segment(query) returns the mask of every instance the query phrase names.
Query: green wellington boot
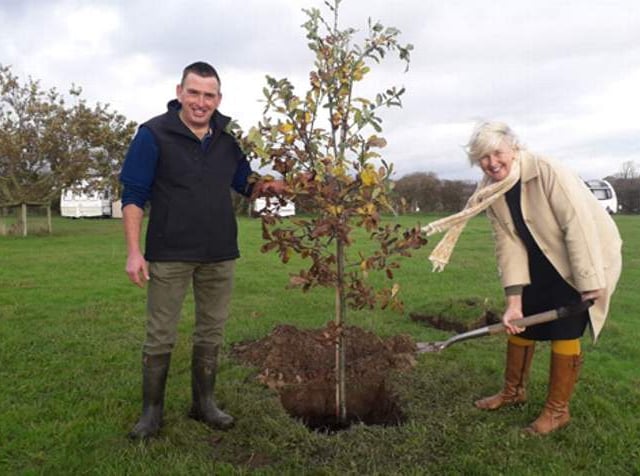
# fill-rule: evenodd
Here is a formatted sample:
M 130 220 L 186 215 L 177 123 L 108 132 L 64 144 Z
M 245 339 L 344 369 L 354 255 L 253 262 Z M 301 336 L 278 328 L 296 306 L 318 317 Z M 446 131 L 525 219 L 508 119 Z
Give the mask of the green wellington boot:
M 165 387 L 171 356 L 171 353 L 155 355 L 143 354 L 143 364 L 142 368 L 143 378 L 143 404 L 142 415 L 137 423 L 129 434 L 129 438 L 136 440 L 139 439 L 147 439 L 157 435 L 162 425 L 163 419 L 163 410 Z
M 194 345 L 193 349 L 192 368 L 192 396 L 193 404 L 188 416 L 204 423 L 213 429 L 226 430 L 234 426 L 234 418 L 220 410 L 217 406 L 213 395 L 216 381 L 217 361 L 219 346 L 212 346 Z

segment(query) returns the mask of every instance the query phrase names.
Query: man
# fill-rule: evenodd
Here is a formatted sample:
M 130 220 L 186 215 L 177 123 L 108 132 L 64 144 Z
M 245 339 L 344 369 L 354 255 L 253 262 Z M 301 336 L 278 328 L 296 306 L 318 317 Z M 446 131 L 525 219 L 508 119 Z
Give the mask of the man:
M 196 310 L 192 362 L 192 406 L 189 416 L 213 428 L 225 430 L 233 426 L 234 418 L 217 408 L 213 394 L 216 377 L 217 357 L 220 348 L 232 290 L 235 261 L 238 257 L 237 228 L 230 192 L 231 187 L 246 196 L 270 189 L 274 193 L 282 190 L 282 182 L 250 184 L 251 168 L 235 139 L 224 130 L 230 119 L 217 111 L 222 99 L 219 76 L 213 67 L 203 61 L 186 66 L 176 91 L 177 99 L 168 103 L 167 112 L 141 125 L 129 148 L 120 177 L 123 187 L 123 219 L 128 252 L 126 271 L 131 281 L 142 288 L 148 281 L 147 304 L 147 333 L 143 348 L 143 414 L 129 435 L 133 439 L 147 439 L 157 434 L 162 424 L 164 393 L 171 355 L 177 336 L 177 325 L 186 291 L 192 281 Z M 140 248 L 140 235 L 144 206 L 148 200 L 151 204 L 144 257 Z

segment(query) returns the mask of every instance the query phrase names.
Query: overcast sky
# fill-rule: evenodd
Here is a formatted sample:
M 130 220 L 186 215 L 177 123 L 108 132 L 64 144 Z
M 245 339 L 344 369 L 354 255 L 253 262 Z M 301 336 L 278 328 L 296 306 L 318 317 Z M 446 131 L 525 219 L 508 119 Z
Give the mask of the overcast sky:
M 444 179 L 478 179 L 481 171 L 469 166 L 461 146 L 466 143 L 476 120 L 491 119 L 507 121 L 530 149 L 564 161 L 585 178 L 600 178 L 620 171 L 623 162 L 633 161 L 640 166 L 640 2 L 636 0 L 354 0 L 343 0 L 341 25 L 365 30 L 368 17 L 402 30 L 401 42 L 414 44 L 409 72 L 395 59 L 374 70 L 366 90 L 384 89 L 393 85 L 407 87 L 403 108 L 384 111 L 385 158 L 396 165 L 396 178 L 414 171 L 434 172 Z M 173 97 L 183 66 L 200 59 L 215 65 L 221 75 L 223 100 L 220 111 L 235 118 L 247 129 L 262 117 L 261 93 L 265 74 L 290 78 L 303 92 L 312 61 L 301 25 L 306 18 L 301 8 L 323 7 L 322 0 L 205 0 L 198 2 L 167 0 L 0 0 L 0 64 L 11 65 L 15 75 L 40 79 L 43 86 L 67 90 L 72 83 L 82 86 L 86 100 L 107 103 L 137 123 L 163 112 L 166 102 Z

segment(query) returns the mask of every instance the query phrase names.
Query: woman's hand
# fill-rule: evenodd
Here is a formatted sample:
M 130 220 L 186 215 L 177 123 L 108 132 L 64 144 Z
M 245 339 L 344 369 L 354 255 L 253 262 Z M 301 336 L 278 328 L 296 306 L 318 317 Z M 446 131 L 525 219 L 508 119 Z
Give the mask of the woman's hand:
M 512 295 L 507 297 L 507 307 L 503 315 L 502 320 L 508 334 L 513 335 L 520 333 L 525 329 L 511 324 L 511 321 L 523 318 L 522 307 L 522 300 L 521 295 Z
M 581 293 L 582 302 L 583 301 L 591 300 L 596 301 L 604 297 L 604 289 L 595 289 L 597 290 L 586 291 Z

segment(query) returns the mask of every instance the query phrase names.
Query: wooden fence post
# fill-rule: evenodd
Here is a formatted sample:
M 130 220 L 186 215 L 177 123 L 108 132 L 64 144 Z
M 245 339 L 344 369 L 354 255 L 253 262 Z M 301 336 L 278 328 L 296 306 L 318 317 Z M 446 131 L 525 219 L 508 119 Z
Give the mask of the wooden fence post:
M 52 219 L 51 208 L 51 204 L 50 202 L 47 206 L 47 221 L 48 233 L 51 234 L 52 234 Z
M 27 204 L 22 202 L 21 207 L 21 211 L 22 229 L 22 233 L 23 237 L 27 237 Z

